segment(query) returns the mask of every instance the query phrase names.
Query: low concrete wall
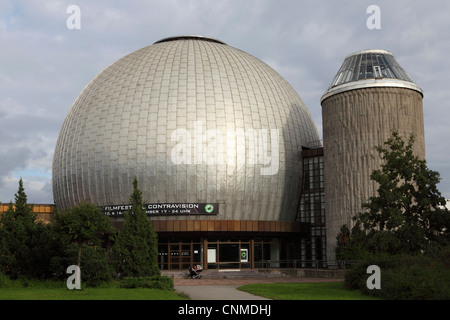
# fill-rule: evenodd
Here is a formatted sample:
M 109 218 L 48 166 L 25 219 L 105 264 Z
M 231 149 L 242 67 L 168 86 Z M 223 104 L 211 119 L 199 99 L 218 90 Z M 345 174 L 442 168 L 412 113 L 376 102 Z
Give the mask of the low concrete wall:
M 336 269 L 296 269 L 274 268 L 269 269 L 253 269 L 231 270 L 204 270 L 201 274 L 203 278 L 208 278 L 212 279 L 216 278 L 264 278 L 287 277 L 316 278 L 337 278 L 341 279 L 345 277 L 345 271 Z M 183 278 L 187 276 L 188 271 L 170 270 L 163 270 L 161 274 L 177 278 Z
M 308 277 L 317 278 L 315 277 L 322 278 L 344 278 L 345 276 L 345 270 L 329 269 L 278 269 L 277 271 L 286 276 Z

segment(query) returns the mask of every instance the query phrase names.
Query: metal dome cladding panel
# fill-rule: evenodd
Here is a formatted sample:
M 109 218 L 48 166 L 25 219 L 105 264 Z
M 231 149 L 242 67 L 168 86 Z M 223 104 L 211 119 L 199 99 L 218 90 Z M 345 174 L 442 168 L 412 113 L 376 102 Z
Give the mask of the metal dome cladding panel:
M 211 203 L 221 205 L 212 219 L 245 220 L 271 220 L 294 221 L 299 198 L 301 176 L 300 155 L 301 147 L 319 139 L 318 132 L 310 114 L 295 90 L 276 72 L 263 62 L 249 54 L 218 41 L 210 41 L 206 38 L 189 36 L 159 42 L 131 53 L 106 68 L 90 82 L 75 101 L 62 126 L 55 150 L 53 165 L 53 191 L 57 208 L 71 207 L 86 199 L 98 206 L 128 204 L 134 177 L 138 179 L 144 202 L 149 204 L 162 203 Z M 166 219 L 160 215 L 154 219 Z

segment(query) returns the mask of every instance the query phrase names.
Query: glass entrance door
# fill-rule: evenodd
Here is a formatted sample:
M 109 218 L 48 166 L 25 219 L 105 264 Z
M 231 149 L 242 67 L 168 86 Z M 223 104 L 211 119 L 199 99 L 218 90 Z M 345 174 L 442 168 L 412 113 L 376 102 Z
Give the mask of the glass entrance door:
M 169 257 L 170 261 L 169 264 L 171 269 L 178 269 L 182 270 L 185 269 L 187 270 L 192 263 L 192 251 L 191 244 L 169 244 Z
M 240 247 L 238 243 L 236 244 L 219 244 L 219 254 L 220 268 L 224 269 L 235 268 L 240 268 Z
M 201 242 L 199 240 L 195 241 L 191 241 L 171 239 L 171 240 L 163 242 L 161 241 L 158 245 L 158 264 L 161 270 L 188 270 L 189 266 L 198 265 L 203 265 L 203 250 Z
M 251 250 L 249 240 L 245 241 L 238 239 L 222 240 L 208 239 L 207 265 L 209 269 L 235 269 L 250 268 L 252 262 L 251 257 Z

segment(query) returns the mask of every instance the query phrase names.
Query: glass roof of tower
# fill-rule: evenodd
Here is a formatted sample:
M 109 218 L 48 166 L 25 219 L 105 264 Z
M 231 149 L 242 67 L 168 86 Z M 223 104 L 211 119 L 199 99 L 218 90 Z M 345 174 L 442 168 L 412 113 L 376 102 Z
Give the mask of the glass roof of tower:
M 389 78 L 402 80 L 410 82 L 414 82 L 408 74 L 397 62 L 391 52 L 380 50 L 366 50 L 364 51 L 356 52 L 346 57 L 344 62 L 334 79 L 330 87 L 330 88 L 348 82 L 369 79 L 374 79 Z
M 419 91 L 422 95 L 422 90 L 416 85 L 410 76 L 398 63 L 391 52 L 383 50 L 365 50 L 350 54 L 345 59 L 341 67 L 337 73 L 327 91 L 321 100 L 333 94 L 344 91 L 363 87 L 380 86 L 388 86 L 390 85 L 407 87 Z

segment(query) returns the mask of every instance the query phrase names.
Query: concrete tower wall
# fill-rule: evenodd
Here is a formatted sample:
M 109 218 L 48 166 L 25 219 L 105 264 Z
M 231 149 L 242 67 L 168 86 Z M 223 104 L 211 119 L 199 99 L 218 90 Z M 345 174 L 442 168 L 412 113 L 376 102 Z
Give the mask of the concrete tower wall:
M 327 234 L 327 261 L 335 261 L 336 236 L 343 224 L 353 227 L 351 217 L 361 211 L 361 204 L 368 200 L 370 196 L 376 195 L 377 184 L 370 180 L 370 175 L 373 170 L 380 168 L 382 161 L 374 146 L 383 144 L 391 135 L 392 131 L 396 130 L 407 140 L 412 132 L 416 137 L 414 151 L 420 158 L 425 159 L 424 123 L 423 114 L 422 95 L 418 92 L 410 89 L 390 87 L 378 87 L 374 88 L 364 88 L 342 92 L 331 96 L 322 101 L 323 131 L 324 159 L 325 199 Z

